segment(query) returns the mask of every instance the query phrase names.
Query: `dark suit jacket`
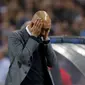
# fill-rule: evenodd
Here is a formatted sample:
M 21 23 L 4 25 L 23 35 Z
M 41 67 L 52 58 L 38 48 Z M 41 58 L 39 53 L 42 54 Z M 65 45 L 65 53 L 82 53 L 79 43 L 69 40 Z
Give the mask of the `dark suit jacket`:
M 31 67 L 32 61 L 31 62 L 33 53 L 36 49 L 37 47 L 38 49 L 39 43 L 37 41 L 30 37 L 29 36 L 26 30 L 27 29 L 22 29 L 11 33 L 9 37 L 8 38 L 8 50 L 10 58 L 11 64 L 9 68 L 8 77 L 7 75 L 6 84 L 4 85 L 20 85 L 20 84 L 26 76 L 29 71 L 30 67 Z M 46 58 L 47 65 L 53 67 L 51 66 L 55 67 L 57 63 L 56 55 L 52 48 L 50 43 L 49 43 L 47 44 L 46 45 L 47 49 L 47 53 Z M 61 85 L 59 82 L 60 78 L 58 77 L 57 76 L 58 84 L 56 85 Z M 57 67 L 57 72 L 56 72 L 59 76 L 59 72 L 57 66 L 56 69 Z

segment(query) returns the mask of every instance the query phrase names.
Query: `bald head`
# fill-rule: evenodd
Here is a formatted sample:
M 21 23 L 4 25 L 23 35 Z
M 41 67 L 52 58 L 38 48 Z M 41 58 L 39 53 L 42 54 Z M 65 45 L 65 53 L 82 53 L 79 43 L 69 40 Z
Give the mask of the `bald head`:
M 44 24 L 43 27 L 44 28 L 51 28 L 51 20 L 48 14 L 46 13 L 48 12 L 43 11 L 39 11 L 35 13 L 32 19 L 32 23 L 33 22 L 38 19 L 42 19 Z
M 35 13 L 31 21 L 30 22 L 29 24 L 28 22 L 28 27 L 31 33 L 33 30 L 33 26 L 35 26 L 35 22 L 37 27 L 37 24 L 41 24 L 39 23 L 40 22 L 36 23 L 37 20 L 41 20 L 42 22 L 42 26 L 40 34 L 42 36 L 44 36 L 49 33 L 51 26 L 51 20 L 48 14 L 46 13 L 48 12 L 43 11 L 39 11 Z M 38 29 L 39 29 L 39 28 L 38 27 Z
M 39 11 L 35 13 L 32 19 L 32 21 L 33 21 L 37 19 L 42 19 L 43 21 L 51 23 L 51 20 L 48 14 L 46 13 L 48 12 L 43 11 Z

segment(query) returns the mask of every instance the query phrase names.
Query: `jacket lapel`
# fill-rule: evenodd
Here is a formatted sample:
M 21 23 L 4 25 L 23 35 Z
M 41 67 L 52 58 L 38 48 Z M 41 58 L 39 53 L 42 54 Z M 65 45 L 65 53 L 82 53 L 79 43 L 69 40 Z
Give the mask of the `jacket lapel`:
M 26 30 L 25 28 L 24 28 L 20 30 L 20 33 L 22 38 L 25 43 L 27 42 L 30 36 Z

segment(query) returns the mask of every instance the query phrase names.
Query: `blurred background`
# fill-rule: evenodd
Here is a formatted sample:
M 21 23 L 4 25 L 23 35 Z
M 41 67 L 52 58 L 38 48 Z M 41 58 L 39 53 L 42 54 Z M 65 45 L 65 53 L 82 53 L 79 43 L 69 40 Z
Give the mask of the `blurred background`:
M 24 23 L 25 22 L 31 20 L 32 17 L 35 12 L 39 10 L 45 10 L 50 16 L 52 20 L 52 28 L 50 32 L 51 37 L 52 36 L 54 35 L 54 36 L 58 35 L 58 36 L 62 35 L 73 36 L 71 35 L 78 36 L 84 36 L 85 34 L 85 23 L 84 25 L 85 21 L 85 0 L 0 0 L 0 82 L 3 83 L 5 79 L 8 69 L 10 62 L 8 58 L 8 48 L 7 50 L 8 44 L 7 37 L 10 33 L 12 31 L 20 29 L 20 28 Z M 4 76 L 2 75 L 3 73 L 4 75 Z

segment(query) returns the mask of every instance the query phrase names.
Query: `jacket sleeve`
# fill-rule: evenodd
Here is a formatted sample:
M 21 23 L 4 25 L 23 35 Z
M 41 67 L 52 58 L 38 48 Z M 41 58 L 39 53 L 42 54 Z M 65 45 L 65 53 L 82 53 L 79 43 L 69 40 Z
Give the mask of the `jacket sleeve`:
M 45 47 L 45 52 L 47 63 L 48 66 L 50 67 L 55 66 L 58 62 L 57 61 L 57 57 L 52 47 L 50 41 L 49 43 L 44 45 Z
M 12 32 L 10 36 L 8 38 L 8 50 L 10 55 L 10 52 L 13 56 L 17 58 L 17 60 L 21 61 L 23 63 L 28 63 L 28 60 L 29 62 L 31 55 L 32 57 L 32 54 L 38 46 L 39 44 L 36 40 L 30 37 L 27 42 L 25 46 L 23 44 L 21 40 L 21 38 L 18 33 L 14 32 Z

